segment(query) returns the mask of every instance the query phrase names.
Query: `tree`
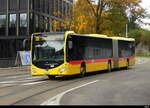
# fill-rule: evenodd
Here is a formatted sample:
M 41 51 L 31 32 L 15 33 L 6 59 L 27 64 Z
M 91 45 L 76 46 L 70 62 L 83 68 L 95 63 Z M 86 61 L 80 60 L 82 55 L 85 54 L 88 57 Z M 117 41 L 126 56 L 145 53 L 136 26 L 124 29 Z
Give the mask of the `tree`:
M 73 9 L 72 22 L 73 20 L 72 24 L 72 28 L 75 32 L 80 33 L 95 33 L 95 31 L 93 27 L 94 24 L 93 19 L 93 15 L 88 3 L 84 0 L 80 0 L 74 5 Z
M 72 16 L 67 17 L 69 16 L 59 15 L 63 17 L 63 22 L 59 23 L 54 21 L 54 25 L 56 25 L 56 28 L 59 28 L 60 26 L 66 29 L 67 30 L 72 30 L 76 32 L 77 33 L 87 34 L 88 33 L 94 33 L 110 35 L 117 35 L 124 36 L 125 34 L 125 25 L 128 24 L 134 26 L 136 20 L 137 20 L 142 17 L 145 17 L 143 13 L 144 11 L 144 9 L 139 6 L 140 0 L 96 0 L 98 1 L 97 4 L 94 4 L 90 1 L 92 0 L 79 0 L 74 4 L 71 14 L 72 12 Z
M 136 22 L 137 21 L 143 23 L 141 19 L 147 17 L 148 15 L 145 9 L 139 6 L 139 2 L 137 5 L 132 7 L 133 8 L 129 8 L 130 12 L 128 17 L 129 19 L 129 24 L 128 22 L 129 28 L 129 30 L 135 29 L 140 27 L 138 25 Z
M 101 27 L 105 26 L 104 23 L 105 22 L 109 23 L 112 29 L 111 29 L 114 34 L 121 34 L 118 32 L 125 31 L 125 26 L 132 18 L 132 23 L 136 24 L 135 23 L 135 21 L 143 17 L 145 17 L 145 11 L 141 6 L 140 8 L 139 2 L 140 4 L 141 0 L 98 0 L 97 5 L 93 5 L 91 1 L 92 0 L 86 0 L 90 6 L 90 7 L 92 10 L 93 14 L 95 17 L 96 29 L 96 33 L 103 33 L 103 28 Z M 114 25 L 118 25 L 122 26 L 118 28 L 121 30 L 117 30 L 115 26 L 114 28 Z M 109 13 L 107 17 L 109 18 L 103 17 L 104 12 L 105 13 Z M 109 29 L 110 29 L 110 27 L 106 28 Z M 129 15 L 129 20 L 128 18 Z M 105 20 L 106 19 L 108 20 Z
M 100 26 L 102 22 L 102 14 L 103 12 L 106 8 L 108 1 L 109 0 L 98 0 L 98 1 L 97 5 L 93 5 L 91 1 L 92 0 L 86 0 L 88 3 L 93 12 L 93 14 L 95 18 L 95 25 L 96 33 L 101 33 L 101 27 Z

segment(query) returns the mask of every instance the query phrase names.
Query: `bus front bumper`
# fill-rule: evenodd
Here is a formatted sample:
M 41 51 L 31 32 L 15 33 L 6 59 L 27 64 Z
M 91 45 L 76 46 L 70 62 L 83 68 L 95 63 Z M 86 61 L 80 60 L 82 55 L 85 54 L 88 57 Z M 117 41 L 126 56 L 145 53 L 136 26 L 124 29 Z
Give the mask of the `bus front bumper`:
M 76 68 L 70 68 L 70 64 L 63 64 L 59 66 L 59 67 L 51 69 L 48 70 L 39 68 L 33 65 L 31 67 L 31 75 L 33 76 L 44 75 L 48 75 L 63 76 L 74 75 L 79 73 L 79 68 L 77 67 L 78 68 L 74 67 Z

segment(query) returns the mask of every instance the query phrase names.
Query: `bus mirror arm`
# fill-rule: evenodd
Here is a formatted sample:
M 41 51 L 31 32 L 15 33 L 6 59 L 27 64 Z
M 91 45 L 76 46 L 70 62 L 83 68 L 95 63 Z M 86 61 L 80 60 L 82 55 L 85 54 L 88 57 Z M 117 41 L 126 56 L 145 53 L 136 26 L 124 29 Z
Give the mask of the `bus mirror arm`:
M 73 48 L 73 45 L 72 41 L 68 41 L 68 48 L 71 49 Z
M 27 43 L 28 39 L 24 39 L 23 42 L 23 47 L 24 51 L 26 47 L 26 41 Z

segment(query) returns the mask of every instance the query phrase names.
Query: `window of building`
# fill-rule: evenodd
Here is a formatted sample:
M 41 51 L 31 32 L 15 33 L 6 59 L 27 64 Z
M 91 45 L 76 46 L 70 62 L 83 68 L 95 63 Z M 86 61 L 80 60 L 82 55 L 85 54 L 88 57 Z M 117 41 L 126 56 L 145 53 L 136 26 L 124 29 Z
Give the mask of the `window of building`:
M 33 10 L 34 5 L 33 7 L 33 5 L 34 1 L 32 0 L 30 0 L 29 3 L 29 9 L 32 10 Z
M 59 10 L 61 14 L 60 18 L 61 16 L 62 18 L 63 10 L 63 0 L 58 1 L 60 2 L 59 5 Z
M 9 14 L 9 35 L 16 35 L 16 14 Z
M 45 17 L 44 22 L 45 28 L 44 26 L 44 31 L 49 32 L 49 21 L 47 17 Z
M 59 4 L 58 0 L 55 0 L 55 8 L 54 13 L 56 13 L 56 15 L 54 16 L 58 17 L 59 7 L 58 3 Z
M 19 4 L 19 9 L 22 10 L 27 10 L 28 8 L 28 0 L 18 0 L 20 1 Z
M 17 10 L 17 0 L 9 0 L 9 10 L 13 10 L 11 11 Z
M 26 35 L 27 33 L 27 14 L 25 13 L 21 13 L 20 16 L 19 20 L 20 18 L 20 25 L 19 23 L 20 27 L 19 25 L 19 31 L 20 33 L 18 34 L 22 35 Z
M 45 11 L 44 12 L 49 14 L 49 0 L 45 0 L 45 4 L 44 8 L 45 6 Z
M 34 17 L 34 22 L 35 32 L 40 32 L 39 27 L 39 15 L 35 14 Z
M 50 0 L 49 2 L 50 14 L 53 15 L 54 13 L 54 0 Z
M 7 9 L 7 1 L 5 0 L 0 0 L 0 11 L 6 11 Z
M 43 32 L 44 32 L 44 16 L 40 16 L 40 31 Z
M 39 11 L 40 11 L 40 0 L 33 0 L 33 5 L 34 3 L 33 8 L 34 10 Z
M 32 12 L 30 13 L 29 22 L 30 22 L 28 26 L 29 26 L 29 34 L 31 34 L 35 32 L 34 19 L 34 14 Z
M 67 16 L 66 15 L 66 13 L 67 7 L 66 9 L 67 5 L 66 7 L 66 3 L 67 2 L 63 1 L 63 15 Z
M 4 36 L 6 31 L 6 15 L 0 15 L 0 36 Z
M 46 0 L 42 0 L 42 12 L 45 13 L 46 4 Z
M 70 12 L 70 7 L 69 3 L 66 4 L 67 10 L 66 9 L 67 13 L 67 16 L 69 16 Z
M 43 12 L 44 10 L 44 0 L 40 0 L 40 11 Z

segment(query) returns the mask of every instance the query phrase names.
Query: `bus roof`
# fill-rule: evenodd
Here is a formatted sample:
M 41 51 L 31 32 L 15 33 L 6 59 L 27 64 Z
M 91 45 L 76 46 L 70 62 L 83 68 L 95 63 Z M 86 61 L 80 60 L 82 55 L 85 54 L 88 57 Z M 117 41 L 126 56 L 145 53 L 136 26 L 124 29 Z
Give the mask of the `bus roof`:
M 73 35 L 80 36 L 93 37 L 103 38 L 110 39 L 122 40 L 129 41 L 135 41 L 135 39 L 133 38 L 126 38 L 117 36 L 111 37 L 106 36 L 108 35 L 96 34 L 81 34 L 83 35 L 79 34 L 75 34 Z
M 88 34 L 89 36 L 102 37 L 109 37 L 107 35 L 99 34 Z
M 116 37 L 112 37 L 113 39 L 122 40 L 131 41 L 135 41 L 135 39 L 134 38 L 130 38 L 120 37 L 114 36 Z
M 74 34 L 72 35 L 79 36 L 92 37 L 102 38 L 111 39 L 113 38 L 106 36 L 108 35 L 96 34 Z
M 133 38 L 128 38 L 116 36 L 108 37 L 107 35 L 99 34 L 78 34 L 74 33 L 72 34 L 76 36 L 80 36 L 93 37 L 103 38 L 110 39 L 122 40 L 129 41 L 135 41 L 135 39 Z M 66 32 L 43 32 L 41 33 L 34 33 L 34 35 L 42 36 L 45 35 L 51 35 L 62 34 Z

